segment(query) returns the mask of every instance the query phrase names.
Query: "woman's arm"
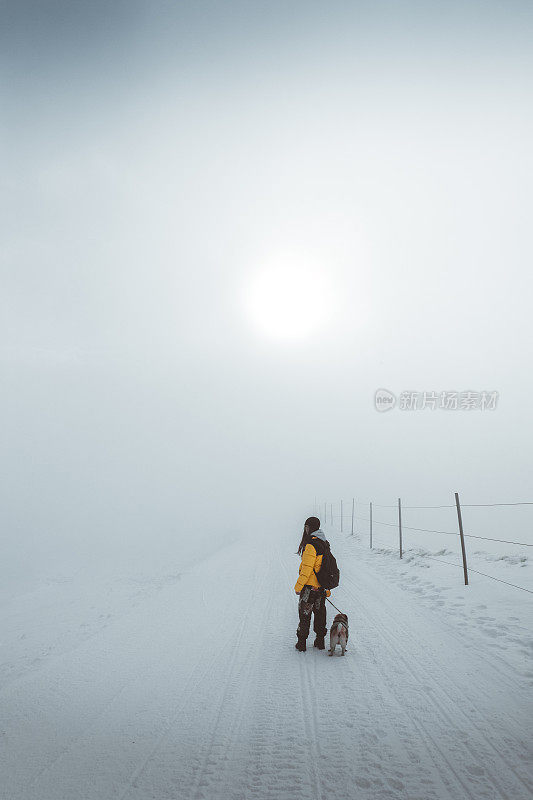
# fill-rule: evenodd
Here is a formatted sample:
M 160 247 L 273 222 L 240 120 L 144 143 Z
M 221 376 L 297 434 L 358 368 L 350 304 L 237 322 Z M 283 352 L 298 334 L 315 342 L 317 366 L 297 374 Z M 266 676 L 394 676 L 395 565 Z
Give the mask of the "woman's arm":
M 316 559 L 316 550 L 312 544 L 307 544 L 304 550 L 300 567 L 299 577 L 295 585 L 295 592 L 299 593 L 307 582 L 307 580 L 311 577 Z

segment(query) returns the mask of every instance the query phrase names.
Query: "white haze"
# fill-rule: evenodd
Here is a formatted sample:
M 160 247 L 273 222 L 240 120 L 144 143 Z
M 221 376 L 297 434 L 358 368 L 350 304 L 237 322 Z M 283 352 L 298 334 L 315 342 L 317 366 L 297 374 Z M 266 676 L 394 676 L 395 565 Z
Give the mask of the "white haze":
M 137 557 L 153 564 L 177 559 L 185 539 L 201 549 L 238 532 L 255 537 L 283 527 L 292 549 L 315 500 L 362 502 L 450 503 L 458 490 L 465 502 L 533 500 L 531 488 L 531 87 L 530 16 L 525 5 L 405 4 L 403 16 L 386 3 L 368 4 L 268 4 L 264 8 L 200 3 L 188 12 L 162 3 L 117 4 L 113 14 L 98 2 L 94 20 L 57 2 L 58 21 L 42 27 L 38 5 L 21 3 L 5 26 L 1 301 L 2 437 L 1 523 L 7 545 L 5 563 L 15 576 Z M 243 301 L 246 286 L 265 262 L 287 252 L 322 269 L 332 290 L 330 315 L 307 338 L 275 340 L 253 325 Z M 501 398 L 495 412 L 375 412 L 373 393 L 380 386 L 392 390 L 497 390 Z M 510 516 L 483 519 L 488 530 L 514 527 Z

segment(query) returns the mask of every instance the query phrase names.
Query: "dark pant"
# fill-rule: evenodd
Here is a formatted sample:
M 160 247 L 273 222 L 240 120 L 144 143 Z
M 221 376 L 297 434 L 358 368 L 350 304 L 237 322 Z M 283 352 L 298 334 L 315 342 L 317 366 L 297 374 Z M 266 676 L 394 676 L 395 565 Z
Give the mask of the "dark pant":
M 299 623 L 297 631 L 298 638 L 305 640 L 309 634 L 311 618 L 311 613 L 315 614 L 313 627 L 315 634 L 319 637 L 323 637 L 327 634 L 326 619 L 325 592 L 321 589 L 316 589 L 315 588 L 305 585 L 300 594 L 298 607 L 299 617 Z

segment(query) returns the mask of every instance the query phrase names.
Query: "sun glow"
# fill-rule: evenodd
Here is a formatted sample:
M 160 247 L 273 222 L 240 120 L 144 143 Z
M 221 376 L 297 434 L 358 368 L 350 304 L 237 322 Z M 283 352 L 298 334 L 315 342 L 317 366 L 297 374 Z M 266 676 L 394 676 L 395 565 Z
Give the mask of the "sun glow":
M 325 274 L 313 265 L 300 263 L 293 257 L 278 257 L 267 262 L 254 276 L 247 289 L 245 303 L 248 314 L 255 327 L 270 338 L 282 340 L 304 340 L 325 324 L 329 315 L 330 307 L 330 289 Z

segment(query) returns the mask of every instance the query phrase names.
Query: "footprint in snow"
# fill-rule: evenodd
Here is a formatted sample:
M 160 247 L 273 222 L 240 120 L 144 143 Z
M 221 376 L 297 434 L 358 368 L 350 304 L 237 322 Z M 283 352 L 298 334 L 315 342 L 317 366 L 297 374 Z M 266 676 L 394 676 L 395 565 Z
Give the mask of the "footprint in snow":
M 399 790 L 404 788 L 404 785 L 401 780 L 390 778 L 389 777 L 388 781 L 392 787 Z

